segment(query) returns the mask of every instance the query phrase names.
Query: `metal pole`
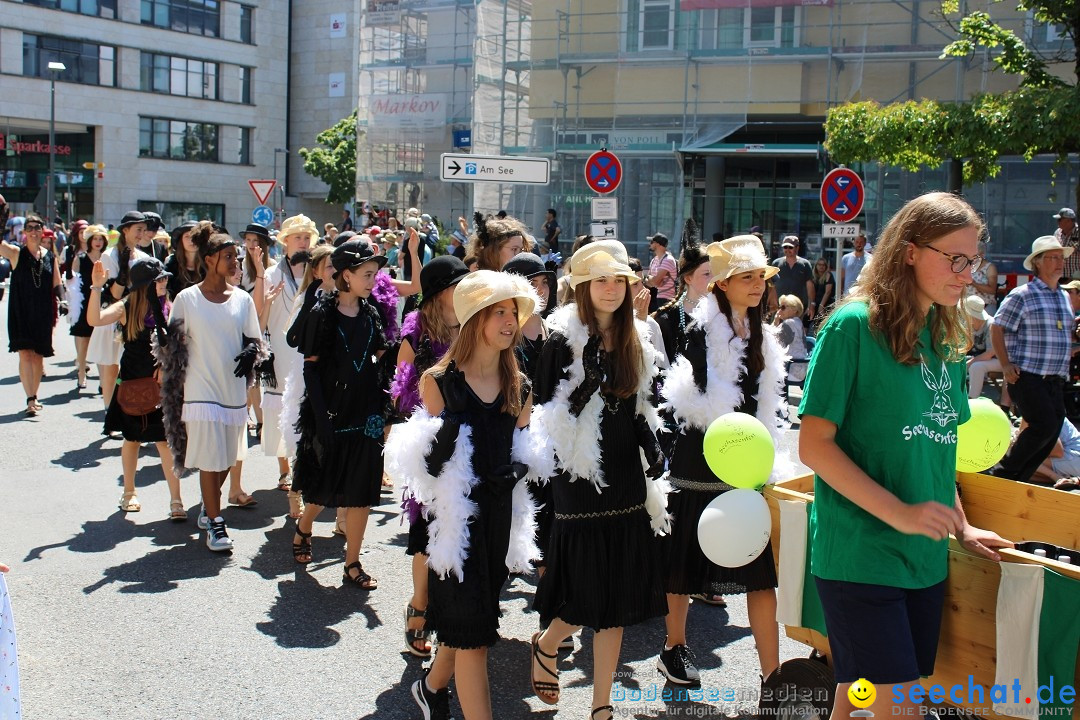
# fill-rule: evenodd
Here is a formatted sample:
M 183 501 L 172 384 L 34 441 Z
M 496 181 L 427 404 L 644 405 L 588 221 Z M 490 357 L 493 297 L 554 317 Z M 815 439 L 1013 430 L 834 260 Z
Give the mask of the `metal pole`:
M 54 183 L 55 137 L 55 73 L 50 69 L 51 76 L 50 83 L 50 115 L 49 138 L 49 154 L 48 173 L 46 189 L 46 199 L 47 227 L 51 227 L 55 214 Z

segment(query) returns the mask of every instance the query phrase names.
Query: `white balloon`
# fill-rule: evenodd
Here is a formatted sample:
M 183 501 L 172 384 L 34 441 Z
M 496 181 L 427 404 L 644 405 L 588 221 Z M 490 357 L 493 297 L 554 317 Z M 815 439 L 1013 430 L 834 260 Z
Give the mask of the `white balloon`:
M 749 489 L 732 489 L 718 496 L 703 510 L 698 522 L 697 532 L 699 544 L 706 557 L 715 564 L 731 568 L 744 566 L 757 558 L 765 548 L 771 536 L 771 515 L 767 502 L 759 492 Z

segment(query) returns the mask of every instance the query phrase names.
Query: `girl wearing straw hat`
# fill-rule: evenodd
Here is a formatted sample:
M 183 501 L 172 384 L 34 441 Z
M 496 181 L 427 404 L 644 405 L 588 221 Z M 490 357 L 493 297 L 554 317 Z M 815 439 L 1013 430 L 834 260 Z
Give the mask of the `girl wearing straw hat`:
M 449 718 L 449 681 L 454 677 L 464 715 L 470 720 L 487 720 L 492 718 L 487 668 L 487 648 L 498 640 L 500 591 L 510 571 L 527 572 L 538 551 L 535 543 L 534 506 L 524 483 L 535 443 L 523 429 L 530 421 L 531 395 L 529 382 L 519 369 L 514 348 L 520 339 L 520 325 L 532 315 L 538 297 L 526 279 L 510 274 L 482 270 L 463 276 L 452 291 L 454 312 L 461 328 L 446 354 L 422 376 L 420 387 L 422 405 L 407 423 L 395 427 L 387 446 L 388 469 L 407 484 L 405 491 L 423 503 L 431 524 L 431 536 L 427 547 L 430 603 L 427 612 L 428 628 L 438 633 L 440 647 L 428 673 L 412 685 L 412 695 L 426 718 Z
M 671 497 L 670 510 L 676 519 L 671 536 L 666 539 L 667 642 L 657 661 L 657 670 L 677 685 L 697 685 L 701 679 L 686 642 L 686 624 L 690 595 L 746 594 L 751 630 L 756 641 L 762 678 L 768 677 L 779 665 L 779 633 L 775 620 L 777 579 L 769 546 L 747 566 L 726 569 L 707 560 L 697 540 L 697 518 L 714 498 L 732 488 L 713 475 L 703 456 L 704 433 L 713 420 L 732 411 L 755 415 L 769 429 L 778 447 L 783 437 L 778 415 L 782 407 L 785 355 L 772 328 L 763 324 L 760 301 L 769 279 L 779 271 L 769 264 L 760 240 L 751 234 L 712 243 L 705 248 L 712 277 L 708 292 L 690 312 L 685 348 L 666 375 L 661 394 L 678 427 L 672 450 L 669 481 L 678 492 Z M 777 464 L 773 472 L 781 476 L 791 463 Z
M 292 546 L 295 562 L 306 564 L 312 561 L 311 531 L 313 522 L 324 507 L 346 508 L 346 552 L 343 582 L 365 590 L 375 590 L 378 585 L 358 560 L 371 506 L 379 504 L 383 462 L 382 449 L 385 403 L 376 362 L 387 348 L 380 313 L 369 299 L 379 270 L 385 263 L 385 256 L 374 255 L 368 243 L 357 239 L 345 242 L 331 253 L 336 291 L 325 293 L 308 313 L 299 329 L 297 348 L 304 358 L 303 372 L 305 387 L 298 426 L 302 429 L 293 470 L 293 489 L 301 491 L 306 508 L 298 521 Z
M 531 681 L 534 692 L 545 704 L 555 704 L 559 697 L 556 648 L 582 625 L 594 628 L 593 720 L 608 720 L 614 715 L 609 696 L 621 646 L 623 628 L 665 614 L 660 547 L 654 535 L 668 531 L 671 517 L 666 514 L 666 483 L 659 479 L 666 463 L 654 433 L 662 423 L 649 399 L 657 361 L 645 324 L 634 320 L 631 285 L 639 280 L 629 266 L 625 246 L 614 240 L 599 240 L 579 248 L 571 260 L 571 282 L 575 302 L 559 308 L 547 319 L 551 332 L 542 350 L 537 378 L 533 429 L 554 453 L 558 472 L 551 478 L 554 516 L 546 559 L 546 571 L 538 585 L 535 604 L 547 629 L 532 638 Z M 644 450 L 644 464 L 634 446 Z

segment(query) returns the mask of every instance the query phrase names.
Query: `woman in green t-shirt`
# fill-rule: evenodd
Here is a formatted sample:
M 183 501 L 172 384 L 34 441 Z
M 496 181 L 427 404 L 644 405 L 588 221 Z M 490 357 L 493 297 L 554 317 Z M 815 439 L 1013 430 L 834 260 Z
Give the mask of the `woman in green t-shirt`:
M 968 524 L 955 488 L 956 427 L 970 416 L 964 385 L 964 354 L 971 341 L 959 303 L 982 259 L 975 254 L 984 225 L 972 207 L 956 195 L 938 192 L 912 199 L 891 218 L 856 289 L 829 317 L 820 332 L 808 373 L 801 407 L 800 456 L 815 472 L 815 496 L 810 519 L 811 569 L 822 602 L 838 687 L 832 718 L 847 718 L 853 709 L 846 691 L 856 679 L 909 686 L 933 672 L 942 615 L 949 534 L 954 534 L 967 549 L 997 561 L 996 549 L 1012 543 Z M 878 696 L 887 702 L 895 694 L 881 691 Z M 890 715 L 888 709 L 873 708 L 876 715 Z

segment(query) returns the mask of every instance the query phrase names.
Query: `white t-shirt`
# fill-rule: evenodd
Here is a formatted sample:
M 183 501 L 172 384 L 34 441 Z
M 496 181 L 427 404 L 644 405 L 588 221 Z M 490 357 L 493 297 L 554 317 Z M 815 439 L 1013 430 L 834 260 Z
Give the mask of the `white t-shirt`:
M 116 246 L 112 246 L 102 252 L 100 259 L 108 274 L 108 279 L 115 279 L 119 273 L 119 259 L 120 249 Z M 145 253 L 136 247 L 130 255 L 129 268 L 137 259 L 150 257 Z
M 261 337 L 254 301 L 247 293 L 235 287 L 225 303 L 214 303 L 206 299 L 197 284 L 181 291 L 173 301 L 170 320 L 184 320 L 189 360 L 185 379 L 183 419 L 219 421 L 231 425 L 244 425 L 247 419 L 247 391 L 245 379 L 234 377 L 235 358 L 242 350 L 243 336 L 256 339 Z

